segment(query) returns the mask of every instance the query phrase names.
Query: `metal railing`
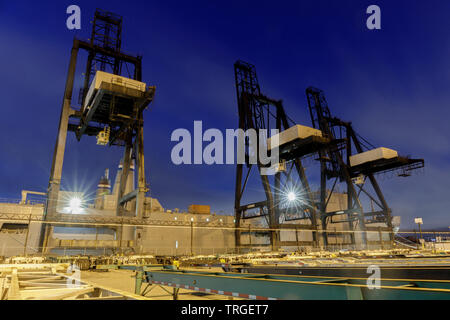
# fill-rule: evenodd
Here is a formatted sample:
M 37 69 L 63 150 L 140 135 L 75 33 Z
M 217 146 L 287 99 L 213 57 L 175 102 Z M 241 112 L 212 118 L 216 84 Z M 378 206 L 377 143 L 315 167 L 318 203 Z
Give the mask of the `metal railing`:
M 32 205 L 45 204 L 46 200 L 44 199 L 30 199 L 25 202 L 27 203 L 23 203 L 21 199 L 4 198 L 0 198 L 0 203 L 9 204 L 25 204 Z

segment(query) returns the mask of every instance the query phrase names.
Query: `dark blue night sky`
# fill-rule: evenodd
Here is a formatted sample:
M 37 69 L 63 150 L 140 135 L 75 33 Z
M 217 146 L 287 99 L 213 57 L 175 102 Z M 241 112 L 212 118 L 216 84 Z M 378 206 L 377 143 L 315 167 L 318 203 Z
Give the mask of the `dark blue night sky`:
M 87 39 L 90 35 L 91 21 L 96 7 L 117 13 L 124 17 L 123 50 L 144 55 L 144 81 L 157 87 L 156 99 L 145 115 L 145 141 L 146 173 L 150 182 L 152 196 L 157 197 L 166 209 L 185 208 L 192 203 L 211 204 L 214 211 L 233 213 L 235 166 L 217 165 L 176 166 L 171 163 L 170 153 L 174 143 L 170 141 L 171 132 L 178 128 L 193 129 L 193 120 L 202 120 L 204 128 L 236 128 L 238 119 L 234 82 L 233 64 L 238 58 L 256 65 L 262 90 L 266 95 L 283 100 L 287 114 L 301 124 L 310 125 L 304 89 L 311 85 L 324 89 L 332 114 L 352 122 L 356 131 L 375 145 L 393 148 L 404 154 L 426 159 L 426 167 L 423 173 L 406 178 L 380 177 L 380 183 L 394 215 L 401 215 L 403 228 L 413 227 L 413 217 L 422 216 L 426 229 L 450 226 L 450 132 L 448 122 L 450 118 L 450 0 L 371 1 L 193 1 L 56 1 L 39 3 L 35 1 L 0 1 L 0 58 L 1 68 L 0 87 L 2 115 L 0 119 L 0 198 L 19 198 L 21 189 L 45 191 L 47 187 L 73 36 Z M 94 138 L 83 138 L 79 144 L 70 132 L 63 173 L 63 188 L 93 191 L 105 168 L 109 167 L 113 175 L 122 153 L 122 149 L 98 147 Z M 66 29 L 66 7 L 72 4 L 80 5 L 82 12 L 82 29 L 76 32 Z M 382 30 L 371 31 L 366 28 L 366 8 L 372 4 L 380 5 L 382 14 Z M 74 92 L 79 90 L 82 77 L 79 71 Z M 311 181 L 314 188 L 319 181 Z

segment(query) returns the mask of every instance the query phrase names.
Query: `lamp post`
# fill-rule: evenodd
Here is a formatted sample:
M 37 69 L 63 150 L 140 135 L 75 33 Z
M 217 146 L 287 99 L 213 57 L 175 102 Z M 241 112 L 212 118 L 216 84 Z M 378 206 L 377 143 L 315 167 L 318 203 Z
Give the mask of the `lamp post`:
M 424 243 L 422 235 L 421 226 L 423 223 L 423 222 L 422 218 L 415 218 L 414 220 L 417 225 L 418 223 L 419 231 L 419 243 L 420 241 L 422 245 L 422 249 L 424 249 Z

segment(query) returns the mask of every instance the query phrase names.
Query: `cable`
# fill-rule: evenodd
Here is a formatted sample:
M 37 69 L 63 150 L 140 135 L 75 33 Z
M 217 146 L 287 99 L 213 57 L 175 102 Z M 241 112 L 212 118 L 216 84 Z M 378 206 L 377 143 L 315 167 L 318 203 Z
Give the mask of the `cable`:
M 363 137 L 359 134 L 355 132 L 356 136 L 361 139 L 373 148 L 377 148 L 376 147 Z M 367 146 L 366 145 L 366 148 L 369 149 L 371 148 L 367 148 Z

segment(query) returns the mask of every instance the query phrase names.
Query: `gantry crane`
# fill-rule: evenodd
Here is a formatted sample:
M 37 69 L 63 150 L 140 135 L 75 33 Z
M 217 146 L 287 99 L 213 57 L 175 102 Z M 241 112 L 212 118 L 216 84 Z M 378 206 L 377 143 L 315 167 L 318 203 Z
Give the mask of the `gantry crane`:
M 400 175 L 406 176 L 413 170 L 424 167 L 424 160 L 398 156 L 388 159 L 380 159 L 376 161 L 370 161 L 357 166 L 351 166 L 351 157 L 356 154 L 361 154 L 365 151 L 376 148 L 355 132 L 351 122 L 346 122 L 332 116 L 323 91 L 309 86 L 306 90 L 309 111 L 313 127 L 321 130 L 323 134 L 333 141 L 342 141 L 342 143 L 335 143 L 319 151 L 320 173 L 320 199 L 318 204 L 322 229 L 326 230 L 328 225 L 336 215 L 345 215 L 347 219 L 340 219 L 339 223 L 348 223 L 350 230 L 358 229 L 361 236 L 362 245 L 367 244 L 366 231 L 377 231 L 381 228 L 370 228 L 369 224 L 386 224 L 384 230 L 389 232 L 391 242 L 393 240 L 391 211 L 376 179 L 375 174 L 392 170 L 402 170 Z M 326 212 L 326 206 L 338 182 L 345 184 L 347 192 L 347 209 L 336 212 Z M 373 205 L 369 211 L 364 209 L 360 199 L 362 194 L 366 195 Z M 328 246 L 328 232 L 323 232 L 324 245 Z M 327 181 L 333 181 L 331 191 L 327 194 L 328 186 Z M 355 233 L 350 233 L 351 243 L 355 245 Z
M 240 227 L 241 219 L 247 219 L 265 217 L 268 223 L 271 244 L 274 251 L 280 246 L 293 244 L 280 240 L 280 234 L 277 230 L 285 225 L 280 223 L 281 213 L 289 209 L 284 203 L 288 190 L 298 190 L 306 197 L 302 209 L 301 219 L 309 220 L 309 224 L 289 224 L 289 228 L 297 228 L 312 231 L 312 241 L 303 244 L 313 245 L 317 240 L 317 225 L 316 210 L 309 185 L 299 156 L 291 160 L 286 170 L 279 170 L 272 176 L 261 173 L 265 167 L 258 158 L 257 164 L 252 164 L 247 161 L 243 164 L 237 164 L 235 192 L 235 223 L 236 229 L 235 238 L 236 248 L 240 249 L 242 245 L 241 240 L 241 232 Z M 239 118 L 239 128 L 245 131 L 252 129 L 258 130 L 263 129 L 268 130 L 272 129 L 287 130 L 293 122 L 287 117 L 283 107 L 282 101 L 270 98 L 262 94 L 258 81 L 255 66 L 242 61 L 237 61 L 234 66 Z M 250 178 L 250 174 L 253 167 L 257 170 L 264 190 L 265 198 L 258 202 L 242 204 L 243 198 Z M 250 146 L 250 140 L 245 139 L 245 158 L 249 160 Z M 257 214 L 248 214 L 248 212 L 258 210 Z M 252 150 L 258 155 L 258 150 Z
M 148 86 L 142 82 L 142 57 L 127 54 L 121 51 L 122 37 L 122 17 L 109 12 L 97 10 L 94 16 L 91 37 L 86 41 L 75 38 L 73 43 L 58 131 L 47 194 L 47 201 L 44 212 L 44 219 L 57 217 L 60 213 L 58 209 L 59 194 L 67 135 L 67 131 L 73 131 L 78 141 L 85 135 L 90 136 L 97 136 L 97 142 L 101 145 L 114 145 L 124 147 L 123 167 L 118 194 L 116 216 L 135 216 L 142 219 L 144 212 L 145 193 L 148 191 L 146 183 L 144 169 L 143 131 L 143 111 L 152 102 L 156 87 Z M 80 106 L 73 106 L 72 99 L 78 54 L 81 49 L 87 53 L 83 87 L 81 88 L 78 101 Z M 138 181 L 137 189 L 128 194 L 124 194 L 125 186 L 130 166 L 133 160 L 136 162 Z M 45 248 L 47 240 L 50 224 L 45 223 L 41 235 L 41 246 Z M 133 200 L 133 205 L 126 207 L 129 202 Z
M 237 165 L 235 193 L 235 239 L 237 248 L 242 248 L 240 223 L 241 219 L 266 217 L 271 246 L 275 250 L 282 246 L 296 246 L 297 244 L 328 247 L 328 225 L 335 223 L 347 223 L 349 242 L 344 244 L 355 245 L 357 241 L 362 249 L 367 243 L 367 231 L 384 231 L 390 234 L 389 243 L 393 240 L 391 211 L 375 178 L 375 174 L 395 170 L 401 170 L 400 176 L 408 176 L 411 171 L 424 166 L 424 160 L 399 156 L 351 165 L 352 156 L 375 148 L 355 132 L 350 122 L 345 122 L 332 116 L 323 92 L 310 86 L 306 91 L 307 100 L 313 128 L 319 133 L 306 136 L 289 141 L 279 146 L 280 165 L 272 177 L 261 173 L 265 167 L 258 158 L 257 167 L 265 196 L 262 201 L 242 205 L 243 196 L 250 179 L 250 172 L 254 166 L 248 161 L 250 151 L 249 140 L 245 139 L 246 163 Z M 286 114 L 281 100 L 274 100 L 262 94 L 254 66 L 245 62 L 239 61 L 234 64 L 239 120 L 239 128 L 243 130 L 278 129 L 281 133 L 294 130 L 296 125 Z M 320 166 L 320 188 L 318 194 L 311 191 L 302 162 L 302 158 L 316 156 Z M 347 205 L 345 209 L 332 212 L 326 210 L 337 184 L 345 185 L 347 197 Z M 280 230 L 287 229 L 311 230 L 313 241 L 280 241 Z M 291 190 L 301 195 L 301 203 L 285 201 Z M 372 205 L 370 210 L 363 210 L 362 193 L 368 198 Z M 286 220 L 302 221 L 296 225 L 292 221 L 285 225 Z M 255 214 L 247 214 L 256 209 L 260 211 Z M 376 223 L 378 227 L 367 226 Z M 331 189 L 328 182 L 332 181 Z M 288 219 L 294 213 L 294 218 Z M 258 156 L 260 152 L 254 151 Z

